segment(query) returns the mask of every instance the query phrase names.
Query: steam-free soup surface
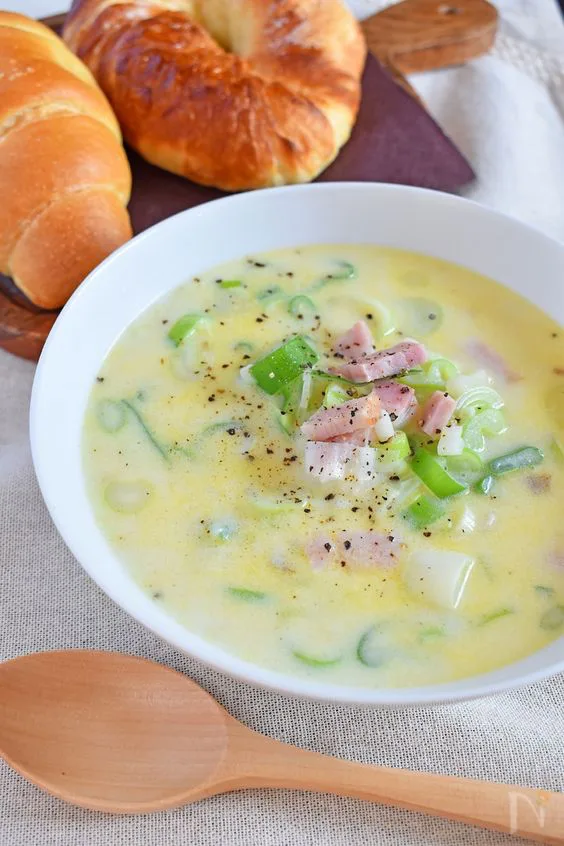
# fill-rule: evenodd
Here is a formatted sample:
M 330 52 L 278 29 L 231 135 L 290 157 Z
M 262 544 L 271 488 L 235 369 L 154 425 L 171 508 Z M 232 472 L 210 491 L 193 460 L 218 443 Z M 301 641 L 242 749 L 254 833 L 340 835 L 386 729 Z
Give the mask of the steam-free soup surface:
M 131 575 L 157 603 L 189 629 L 239 657 L 283 673 L 371 687 L 436 683 L 484 672 L 526 656 L 564 633 L 564 535 L 563 522 L 564 337 L 561 328 L 529 303 L 490 280 L 430 258 L 373 246 L 331 246 L 300 248 L 246 257 L 193 278 L 147 311 L 127 329 L 104 362 L 93 388 L 84 428 L 84 469 L 92 503 L 101 529 Z M 383 359 L 336 343 L 358 320 L 368 327 L 377 352 L 401 344 L 416 357 L 388 379 L 358 378 L 358 364 L 376 376 Z M 327 466 L 327 440 L 345 403 L 352 403 L 355 439 L 345 433 L 329 444 L 333 465 Z M 407 413 L 384 413 L 383 381 L 393 382 L 396 400 L 414 399 Z M 300 349 L 293 360 L 299 371 L 290 389 L 287 341 L 298 338 Z M 266 358 L 281 347 L 283 360 Z M 366 427 L 360 430 L 357 414 L 366 415 Z

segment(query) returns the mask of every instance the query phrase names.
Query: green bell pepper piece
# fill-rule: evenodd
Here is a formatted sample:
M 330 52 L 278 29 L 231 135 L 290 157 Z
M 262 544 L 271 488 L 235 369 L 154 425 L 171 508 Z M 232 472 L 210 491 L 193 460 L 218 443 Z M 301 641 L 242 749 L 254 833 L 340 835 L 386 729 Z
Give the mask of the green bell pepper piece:
M 416 451 L 411 463 L 411 467 L 413 471 L 429 489 L 433 493 L 440 498 L 445 498 L 462 492 L 467 490 L 467 486 L 461 483 L 448 473 L 437 458 L 424 449 L 421 448 Z
M 384 464 L 392 464 L 408 457 L 411 453 L 411 447 L 407 436 L 404 431 L 397 431 L 390 440 L 382 444 L 379 444 L 375 447 L 378 461 Z
M 205 315 L 194 313 L 189 313 L 184 315 L 175 322 L 168 332 L 168 338 L 178 347 L 185 339 L 193 334 L 198 326 L 207 319 Z
M 432 498 L 426 495 L 422 495 L 410 505 L 404 515 L 415 529 L 422 529 L 427 527 L 441 518 L 444 514 L 445 510 L 440 500 Z
M 287 385 L 318 360 L 318 354 L 307 342 L 302 336 L 297 336 L 279 347 L 250 367 L 250 371 L 257 384 L 267 393 L 272 395 L 278 393 Z

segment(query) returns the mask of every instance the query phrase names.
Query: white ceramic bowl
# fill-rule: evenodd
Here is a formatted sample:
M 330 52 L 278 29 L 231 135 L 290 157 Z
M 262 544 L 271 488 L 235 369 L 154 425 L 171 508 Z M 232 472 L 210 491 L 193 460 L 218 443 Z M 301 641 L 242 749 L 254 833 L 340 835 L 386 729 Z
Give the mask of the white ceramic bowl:
M 564 669 L 564 637 L 520 662 L 489 673 L 446 684 L 397 689 L 353 688 L 284 675 L 250 664 L 201 639 L 176 622 L 134 584 L 96 524 L 87 496 L 81 465 L 81 428 L 89 392 L 103 360 L 124 329 L 156 299 L 210 266 L 251 253 L 315 243 L 373 243 L 416 251 L 454 262 L 491 277 L 529 298 L 559 322 L 564 324 L 564 246 L 518 222 L 460 198 L 419 189 L 378 184 L 339 183 L 276 189 L 228 197 L 180 214 L 157 225 L 121 248 L 91 274 L 67 304 L 48 338 L 36 373 L 31 406 L 31 437 L 33 458 L 40 487 L 54 522 L 74 555 L 99 586 L 131 615 L 179 649 L 235 677 L 285 693 L 344 703 L 380 705 L 413 705 L 449 702 L 488 694 L 536 681 Z

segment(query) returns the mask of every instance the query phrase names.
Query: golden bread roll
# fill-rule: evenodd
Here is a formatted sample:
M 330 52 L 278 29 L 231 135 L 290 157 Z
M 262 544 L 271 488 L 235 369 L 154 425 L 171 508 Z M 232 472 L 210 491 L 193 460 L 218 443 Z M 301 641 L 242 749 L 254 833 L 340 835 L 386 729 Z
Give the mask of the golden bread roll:
M 201 183 L 230 191 L 310 181 L 330 164 L 350 135 L 360 103 L 360 80 L 366 55 L 365 43 L 358 23 L 340 0 L 75 0 L 64 30 L 64 38 L 73 51 L 88 65 L 113 106 L 127 142 L 151 163 Z
M 53 32 L 42 24 L 18 14 L 0 12 L 0 272 L 10 276 L 22 291 L 38 306 L 51 309 L 60 307 L 86 275 L 111 252 L 131 237 L 131 226 L 126 209 L 131 189 L 131 173 L 121 142 L 120 130 L 111 108 L 89 71 Z

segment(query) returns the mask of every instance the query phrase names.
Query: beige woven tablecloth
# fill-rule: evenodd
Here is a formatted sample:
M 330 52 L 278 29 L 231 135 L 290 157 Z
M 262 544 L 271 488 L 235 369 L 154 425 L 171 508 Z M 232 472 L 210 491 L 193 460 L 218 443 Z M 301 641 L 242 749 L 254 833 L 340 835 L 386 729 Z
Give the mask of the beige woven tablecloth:
M 184 657 L 149 634 L 110 602 L 82 571 L 57 535 L 40 497 L 31 465 L 27 429 L 33 365 L 0 353 L 0 660 L 37 650 L 72 647 L 116 649 L 156 659 L 189 674 L 210 691 L 235 716 L 256 730 L 307 748 L 353 760 L 564 790 L 564 677 L 490 699 L 441 708 L 398 711 L 358 709 L 293 701 L 237 683 Z M 258 846 L 453 846 L 509 846 L 510 837 L 364 803 L 322 795 L 261 791 L 224 795 L 180 810 L 143 817 L 113 817 L 76 809 L 43 795 L 0 762 L 0 846 Z M 542 53 L 541 34 L 549 35 L 550 47 L 557 50 L 564 40 L 552 0 L 505 0 L 507 15 L 495 56 L 475 62 L 470 67 L 422 77 L 415 81 L 440 119 L 469 156 L 481 180 L 472 190 L 477 198 L 532 222 L 564 239 L 564 148 L 562 58 Z M 356 0 L 357 9 L 368 11 L 382 4 L 376 0 Z M 543 31 L 538 13 L 542 6 L 547 14 Z

